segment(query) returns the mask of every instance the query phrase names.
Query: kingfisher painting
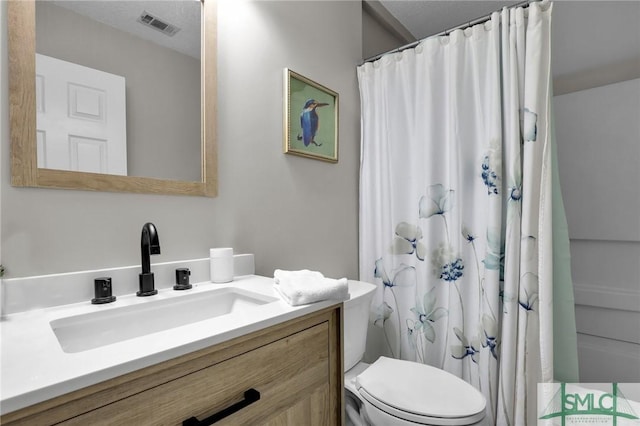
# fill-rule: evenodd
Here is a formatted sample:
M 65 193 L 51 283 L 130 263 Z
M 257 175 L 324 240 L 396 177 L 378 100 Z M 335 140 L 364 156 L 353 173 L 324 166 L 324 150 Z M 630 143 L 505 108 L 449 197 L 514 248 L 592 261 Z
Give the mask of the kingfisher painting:
M 302 130 L 302 135 L 298 134 L 297 136 L 297 140 L 302 140 L 305 146 L 306 147 L 312 144 L 316 146 L 320 146 L 323 144 L 315 142 L 315 137 L 319 127 L 319 117 L 316 111 L 317 108 L 329 105 L 328 103 L 322 103 L 310 98 L 305 103 L 300 116 L 300 123 Z

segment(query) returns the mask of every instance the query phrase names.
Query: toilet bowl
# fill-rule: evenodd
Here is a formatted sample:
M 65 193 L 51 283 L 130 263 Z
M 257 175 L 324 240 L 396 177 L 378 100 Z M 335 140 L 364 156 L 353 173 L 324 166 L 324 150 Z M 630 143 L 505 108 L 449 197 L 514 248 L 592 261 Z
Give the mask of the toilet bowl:
M 350 300 L 344 302 L 344 331 L 345 393 L 350 403 L 357 402 L 359 412 L 355 415 L 353 404 L 347 404 L 347 424 L 383 426 L 450 425 L 481 425 L 485 416 L 486 400 L 482 394 L 472 386 L 458 377 L 434 367 L 414 362 L 382 357 L 371 364 L 361 362 L 365 348 L 370 306 L 376 286 L 358 281 L 349 281 Z

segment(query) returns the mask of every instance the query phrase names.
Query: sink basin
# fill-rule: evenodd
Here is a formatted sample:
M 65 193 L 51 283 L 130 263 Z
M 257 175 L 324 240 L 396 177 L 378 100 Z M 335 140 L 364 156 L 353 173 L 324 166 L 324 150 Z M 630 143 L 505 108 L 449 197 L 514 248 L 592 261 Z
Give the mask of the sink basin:
M 178 327 L 249 309 L 275 301 L 280 299 L 237 288 L 223 288 L 197 293 L 166 299 L 147 301 L 135 305 L 120 307 L 62 318 L 51 321 L 50 325 L 56 336 L 64 352 L 71 353 L 79 352 Z

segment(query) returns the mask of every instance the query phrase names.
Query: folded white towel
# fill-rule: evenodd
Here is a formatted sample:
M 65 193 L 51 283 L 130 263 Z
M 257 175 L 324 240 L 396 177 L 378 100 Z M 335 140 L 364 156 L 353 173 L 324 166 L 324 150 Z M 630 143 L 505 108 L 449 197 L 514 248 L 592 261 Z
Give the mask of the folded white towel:
M 342 278 L 337 280 L 324 277 L 320 272 L 307 270 L 291 271 L 286 271 L 277 269 L 274 273 L 274 287 L 286 302 L 293 306 L 307 304 L 327 300 L 348 300 L 349 298 L 347 278 Z

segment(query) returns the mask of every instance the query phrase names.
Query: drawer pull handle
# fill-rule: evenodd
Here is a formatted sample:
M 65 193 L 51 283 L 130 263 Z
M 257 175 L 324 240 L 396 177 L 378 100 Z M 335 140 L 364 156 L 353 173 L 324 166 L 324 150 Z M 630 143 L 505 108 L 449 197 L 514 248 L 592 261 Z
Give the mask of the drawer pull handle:
M 246 407 L 260 399 L 260 392 L 252 388 L 244 392 L 244 398 L 243 400 L 224 409 L 203 420 L 199 421 L 195 416 L 183 421 L 182 426 L 206 426 L 211 425 Z

